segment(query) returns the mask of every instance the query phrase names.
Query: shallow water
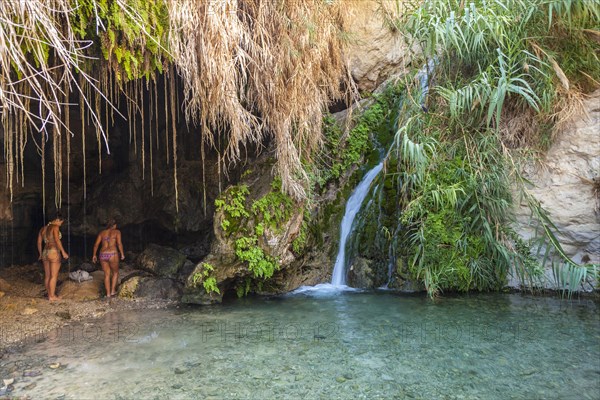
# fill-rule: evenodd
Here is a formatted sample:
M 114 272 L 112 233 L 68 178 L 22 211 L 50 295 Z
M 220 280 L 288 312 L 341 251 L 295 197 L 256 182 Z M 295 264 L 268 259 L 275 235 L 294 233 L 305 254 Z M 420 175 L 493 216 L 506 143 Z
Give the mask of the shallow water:
M 361 292 L 326 290 L 301 293 L 273 299 L 244 299 L 213 307 L 126 312 L 110 314 L 99 320 L 69 326 L 39 337 L 40 343 L 30 343 L 16 353 L 4 355 L 0 362 L 0 378 L 16 376 L 12 396 L 28 395 L 34 398 L 180 399 L 201 398 L 228 399 L 531 399 L 600 399 L 600 334 L 599 303 L 591 300 L 566 300 L 518 295 L 476 295 L 448 298 L 433 302 L 421 296 L 402 296 L 389 292 Z

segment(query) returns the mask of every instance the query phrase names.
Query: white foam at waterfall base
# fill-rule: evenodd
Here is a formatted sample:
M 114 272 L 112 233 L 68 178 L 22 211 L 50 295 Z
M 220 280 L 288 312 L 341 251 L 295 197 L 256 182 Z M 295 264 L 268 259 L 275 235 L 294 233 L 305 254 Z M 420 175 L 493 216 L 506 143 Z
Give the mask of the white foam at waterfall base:
M 330 283 L 324 283 L 313 286 L 302 286 L 293 291 L 288 294 L 291 295 L 303 295 L 315 297 L 327 297 L 332 295 L 336 295 L 342 292 L 358 292 L 362 291 L 361 289 L 353 288 L 346 285 L 334 285 Z

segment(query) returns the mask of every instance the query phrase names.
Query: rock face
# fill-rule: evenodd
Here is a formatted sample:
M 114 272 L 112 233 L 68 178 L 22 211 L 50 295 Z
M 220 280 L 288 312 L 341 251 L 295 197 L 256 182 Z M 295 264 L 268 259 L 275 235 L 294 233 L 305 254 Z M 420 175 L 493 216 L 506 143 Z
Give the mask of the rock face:
M 178 208 L 175 199 L 172 159 L 167 163 L 164 150 L 168 148 L 164 142 L 165 132 L 159 132 L 161 153 L 155 150 L 151 169 L 147 153 L 143 161 L 140 152 L 130 140 L 127 126 L 117 120 L 110 133 L 110 156 L 103 149 L 99 156 L 93 135 L 86 135 L 85 168 L 87 172 L 85 188 L 83 180 L 84 163 L 82 140 L 74 140 L 71 145 L 70 177 L 63 171 L 62 213 L 69 221 L 62 226 L 63 244 L 72 258 L 79 257 L 89 261 L 96 236 L 110 217 L 116 217 L 122 234 L 125 250 L 140 254 L 150 242 L 185 249 L 187 258 L 196 261 L 206 256 L 209 247 L 205 242 L 210 239 L 215 199 L 224 185 L 239 178 L 239 168 L 233 167 L 226 176 L 218 167 L 218 156 L 216 152 L 208 152 L 202 162 L 196 134 L 182 123 L 177 128 L 179 140 L 178 153 Z M 46 162 L 45 203 L 42 198 L 41 160 L 34 144 L 25 147 L 25 185 L 14 183 L 12 202 L 5 177 L 6 162 L 0 159 L 0 184 L 4 189 L 0 190 L 0 268 L 13 264 L 20 264 L 37 260 L 36 237 L 39 230 L 55 213 L 54 184 L 51 172 L 53 165 L 49 156 Z M 81 125 L 77 110 L 71 110 L 71 125 L 76 136 Z M 48 141 L 47 155 L 53 154 L 52 143 Z M 93 126 L 86 126 L 86 132 L 93 130 Z M 100 161 L 103 168 L 99 172 Z
M 402 2 L 390 0 L 381 1 L 357 1 L 347 2 L 350 10 L 350 16 L 346 27 L 350 33 L 347 56 L 351 74 L 359 89 L 365 91 L 372 91 L 391 76 L 405 73 L 415 51 L 407 46 L 401 34 L 386 24 L 386 18 L 393 18 L 402 12 Z
M 37 258 L 37 252 L 35 249 L 36 239 L 39 228 L 43 225 L 42 220 L 42 203 L 40 193 L 36 192 L 36 188 L 28 187 L 23 188 L 17 185 L 12 201 L 7 190 L 0 190 L 0 268 L 7 265 L 25 263 Z M 4 188 L 6 183 L 0 179 L 0 184 Z
M 600 89 L 592 94 L 584 103 L 586 113 L 575 116 L 564 128 L 546 155 L 543 168 L 529 168 L 526 172 L 526 176 L 536 187 L 530 191 L 548 213 L 550 218 L 559 230 L 557 237 L 567 255 L 579 264 L 600 263 L 600 200 L 599 196 L 600 168 Z M 533 237 L 535 232 L 529 221 L 530 210 L 522 206 L 517 211 L 518 221 L 517 229 L 520 235 L 526 239 Z M 552 279 L 552 274 L 545 274 Z

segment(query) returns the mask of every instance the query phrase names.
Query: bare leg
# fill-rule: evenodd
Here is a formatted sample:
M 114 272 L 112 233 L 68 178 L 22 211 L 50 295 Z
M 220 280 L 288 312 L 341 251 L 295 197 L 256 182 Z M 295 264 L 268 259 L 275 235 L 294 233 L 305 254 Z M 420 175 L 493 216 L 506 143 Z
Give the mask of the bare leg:
M 116 288 L 118 280 L 119 274 L 119 263 L 118 254 L 111 257 L 110 264 L 110 269 L 112 273 L 111 286 L 111 293 L 110 291 L 111 296 L 113 296 L 117 294 L 116 292 Z
M 106 292 L 106 296 L 109 297 L 111 296 L 110 284 L 111 270 L 109 263 L 110 262 L 104 261 L 100 261 L 101 266 L 104 273 L 104 283 Z
M 50 301 L 60 300 L 60 297 L 55 294 L 58 275 L 61 265 L 60 261 L 55 262 L 49 262 L 50 272 L 50 276 L 48 290 L 48 297 Z
M 47 260 L 43 260 L 42 263 L 43 263 L 44 271 L 44 281 L 46 292 L 46 293 L 49 297 L 50 289 L 49 291 L 50 275 L 50 262 Z

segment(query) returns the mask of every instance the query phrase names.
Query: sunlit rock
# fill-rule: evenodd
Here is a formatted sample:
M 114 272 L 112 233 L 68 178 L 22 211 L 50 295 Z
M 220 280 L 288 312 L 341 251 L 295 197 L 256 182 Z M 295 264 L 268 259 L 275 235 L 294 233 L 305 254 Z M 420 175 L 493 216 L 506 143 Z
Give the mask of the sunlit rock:
M 547 153 L 541 166 L 529 166 L 525 172 L 526 177 L 535 185 L 530 191 L 546 211 L 558 230 L 557 238 L 567 255 L 578 264 L 600 263 L 600 209 L 599 190 L 600 168 L 600 89 L 584 101 L 585 113 L 574 116 L 564 127 Z M 517 231 L 525 239 L 536 237 L 535 222 L 531 220 L 529 209 L 522 204 L 516 210 L 518 218 Z M 547 276 L 549 280 L 553 280 L 552 272 L 548 271 Z

